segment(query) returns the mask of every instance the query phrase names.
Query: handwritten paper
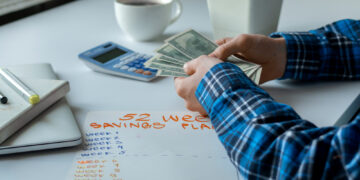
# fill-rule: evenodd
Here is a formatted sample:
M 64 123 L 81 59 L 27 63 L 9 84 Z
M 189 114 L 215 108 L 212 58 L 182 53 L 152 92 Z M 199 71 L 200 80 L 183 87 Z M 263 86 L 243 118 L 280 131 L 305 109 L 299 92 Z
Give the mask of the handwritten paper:
M 105 111 L 89 112 L 82 127 L 82 130 L 85 143 L 81 151 L 77 152 L 68 179 L 74 179 L 78 180 L 89 179 L 107 179 L 122 180 L 145 179 L 180 179 L 238 179 L 236 169 L 231 163 L 211 124 L 210 120 L 195 113 L 187 112 L 127 112 Z

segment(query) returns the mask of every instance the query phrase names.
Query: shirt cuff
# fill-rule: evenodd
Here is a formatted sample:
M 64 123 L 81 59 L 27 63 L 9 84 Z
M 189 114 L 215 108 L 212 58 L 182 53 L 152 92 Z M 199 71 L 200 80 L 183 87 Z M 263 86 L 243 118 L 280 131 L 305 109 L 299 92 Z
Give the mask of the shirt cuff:
M 226 91 L 232 91 L 239 88 L 248 89 L 259 89 L 263 90 L 256 85 L 253 81 L 249 79 L 243 71 L 237 66 L 230 63 L 224 62 L 226 63 L 220 63 L 211 68 L 206 74 L 201 81 L 196 90 L 195 94 L 197 98 L 200 103 L 209 114 L 214 103 L 218 97 L 222 95 Z
M 321 51 L 322 50 L 319 39 L 311 32 L 291 32 L 293 33 L 278 32 L 270 34 L 270 37 L 274 38 L 278 38 L 282 37 L 285 39 L 287 48 L 287 60 L 286 69 L 284 75 L 279 79 L 289 79 L 287 78 L 302 80 L 310 80 L 314 79 L 317 75 L 320 67 Z

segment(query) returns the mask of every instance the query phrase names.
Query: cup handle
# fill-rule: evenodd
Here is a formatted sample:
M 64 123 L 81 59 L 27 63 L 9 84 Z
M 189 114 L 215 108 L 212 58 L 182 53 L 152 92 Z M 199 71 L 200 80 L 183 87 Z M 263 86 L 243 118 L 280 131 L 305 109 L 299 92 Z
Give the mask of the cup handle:
M 176 4 L 177 8 L 176 6 L 176 11 L 175 15 L 171 20 L 169 24 L 170 25 L 172 24 L 179 19 L 179 18 L 182 13 L 182 8 L 183 10 L 182 3 L 178 0 L 174 0 Z

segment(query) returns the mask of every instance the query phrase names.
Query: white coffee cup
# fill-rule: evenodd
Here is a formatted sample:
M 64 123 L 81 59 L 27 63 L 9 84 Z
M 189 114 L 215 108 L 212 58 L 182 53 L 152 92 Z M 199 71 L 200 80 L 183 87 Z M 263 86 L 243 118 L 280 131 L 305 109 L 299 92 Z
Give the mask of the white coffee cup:
M 157 38 L 163 33 L 167 26 L 175 22 L 180 16 L 182 12 L 182 3 L 178 0 L 115 0 L 114 5 L 117 22 L 124 34 L 125 34 L 132 39 L 139 41 L 145 41 Z M 173 12 L 173 6 L 176 5 L 176 10 L 177 11 Z

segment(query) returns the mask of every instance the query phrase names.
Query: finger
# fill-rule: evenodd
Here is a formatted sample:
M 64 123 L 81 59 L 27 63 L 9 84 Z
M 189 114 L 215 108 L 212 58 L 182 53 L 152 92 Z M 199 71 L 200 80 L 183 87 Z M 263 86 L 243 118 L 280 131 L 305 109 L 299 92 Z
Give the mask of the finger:
M 246 57 L 241 54 L 243 53 L 239 53 L 235 54 L 232 54 L 238 58 L 242 59 L 243 60 L 247 60 L 247 58 Z
M 251 36 L 243 34 L 236 37 L 216 48 L 212 54 L 212 56 L 223 60 L 230 56 L 234 54 L 240 53 L 244 53 L 245 52 L 250 48 L 252 39 Z
M 198 112 L 203 116 L 207 116 L 207 112 L 205 110 L 202 106 L 202 105 L 199 104 L 198 101 L 194 102 L 190 101 L 185 101 L 186 103 L 186 108 L 191 111 Z
M 196 101 L 192 100 L 186 100 L 185 103 L 186 101 L 186 105 L 185 105 L 187 109 L 191 111 L 195 111 L 198 112 L 202 110 L 200 109 L 203 109 L 201 105 Z
M 204 116 L 205 117 L 208 115 L 204 108 L 203 108 L 199 110 L 200 115 Z
M 183 83 L 184 85 L 184 80 L 187 78 L 183 77 L 176 77 L 178 78 L 174 79 L 174 83 L 175 89 L 177 93 L 180 97 L 185 98 L 185 93 Z
M 229 37 L 227 37 L 222 39 L 216 40 L 216 44 L 220 45 L 219 46 L 228 42 L 233 39 Z
M 196 68 L 198 64 L 198 59 L 202 57 L 200 56 L 201 57 L 192 60 L 184 64 L 183 68 L 184 70 L 187 75 L 191 75 L 195 73 L 196 72 Z

